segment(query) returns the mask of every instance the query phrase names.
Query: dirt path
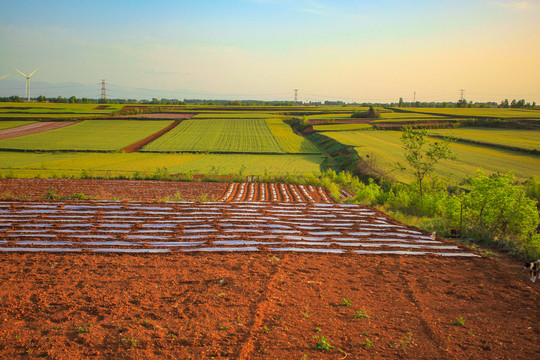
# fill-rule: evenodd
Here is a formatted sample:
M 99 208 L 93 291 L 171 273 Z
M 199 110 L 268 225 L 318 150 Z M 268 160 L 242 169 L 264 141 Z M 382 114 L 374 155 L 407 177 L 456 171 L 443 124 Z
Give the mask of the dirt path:
M 0 140 L 11 138 L 43 132 L 60 128 L 72 125 L 77 123 L 80 121 L 65 122 L 67 121 L 61 121 L 57 122 L 38 122 L 30 124 L 4 130 L 0 130 Z
M 146 138 L 135 143 L 123 149 L 123 151 L 128 153 L 131 152 L 135 152 L 139 150 L 153 141 L 157 139 L 173 129 L 181 123 L 181 121 L 175 121 L 168 126 L 156 133 L 151 135 Z

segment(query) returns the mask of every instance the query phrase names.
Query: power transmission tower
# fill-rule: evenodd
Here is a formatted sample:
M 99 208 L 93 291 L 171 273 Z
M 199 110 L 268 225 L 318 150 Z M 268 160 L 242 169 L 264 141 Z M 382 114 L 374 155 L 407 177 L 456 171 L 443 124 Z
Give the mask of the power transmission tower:
M 416 103 L 416 91 L 414 91 L 414 101 L 412 102 Z
M 462 89 L 460 90 L 461 94 L 461 101 L 463 101 L 464 97 L 464 91 L 466 90 Z
M 104 101 L 106 100 L 106 84 L 105 79 L 102 80 L 101 95 L 101 100 Z
M 298 89 L 293 90 L 295 91 L 295 102 L 294 100 L 295 106 L 298 105 Z

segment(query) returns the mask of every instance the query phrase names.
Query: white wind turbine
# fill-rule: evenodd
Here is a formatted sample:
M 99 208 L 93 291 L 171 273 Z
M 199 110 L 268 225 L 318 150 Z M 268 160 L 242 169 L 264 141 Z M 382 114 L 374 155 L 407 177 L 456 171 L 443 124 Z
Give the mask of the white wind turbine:
M 39 68 L 38 66 L 38 68 L 33 71 L 33 72 L 28 75 L 27 75 L 23 73 L 17 69 L 15 67 L 15 70 L 23 76 L 26 77 L 26 90 L 27 100 L 29 103 L 30 99 L 30 95 L 29 82 L 30 78 Z
M 12 74 L 6 74 L 8 75 L 3 75 L 5 76 L 0 77 L 0 80 L 10 75 Z

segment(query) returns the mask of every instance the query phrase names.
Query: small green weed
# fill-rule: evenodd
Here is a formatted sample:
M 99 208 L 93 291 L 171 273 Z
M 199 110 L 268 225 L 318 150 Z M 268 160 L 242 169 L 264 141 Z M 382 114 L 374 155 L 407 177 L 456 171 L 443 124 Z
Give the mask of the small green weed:
M 79 334 L 89 333 L 90 332 L 90 328 L 92 325 L 91 323 L 86 326 L 87 327 L 83 326 L 77 326 L 76 329 Z
M 457 326 L 465 326 L 465 321 L 463 317 L 458 317 L 458 318 L 452 321 L 451 324 Z
M 375 346 L 374 345 L 373 343 L 370 339 L 366 339 L 361 345 L 366 348 L 370 348 Z
M 322 351 L 326 351 L 330 350 L 334 348 L 334 346 L 330 345 L 325 337 L 321 337 L 320 341 L 314 346 L 314 349 Z
M 352 301 L 353 300 L 344 298 L 343 300 L 342 298 L 342 301 L 340 305 L 342 306 L 346 306 L 348 307 L 352 306 Z
M 218 327 L 218 330 L 223 331 L 229 330 L 229 327 L 221 325 Z
M 136 347 L 137 345 L 137 340 L 135 338 L 131 337 L 129 338 L 124 338 L 120 339 L 120 342 L 130 345 L 132 347 Z
M 402 338 L 398 339 L 398 342 L 395 344 L 391 344 L 390 347 L 394 347 L 400 349 L 401 349 L 406 353 L 407 351 L 407 347 L 412 344 L 412 332 L 407 332 L 405 336 Z
M 355 319 L 361 319 L 365 318 L 369 319 L 369 315 L 363 310 L 357 310 L 354 315 Z
M 323 330 L 319 327 L 316 327 L 315 330 L 316 332 L 320 332 Z

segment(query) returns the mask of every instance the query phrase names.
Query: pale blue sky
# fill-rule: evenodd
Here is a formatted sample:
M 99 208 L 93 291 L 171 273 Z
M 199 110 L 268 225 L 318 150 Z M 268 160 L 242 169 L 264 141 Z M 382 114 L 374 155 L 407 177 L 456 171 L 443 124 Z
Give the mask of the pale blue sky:
M 395 101 L 401 96 L 410 101 L 416 89 L 418 100 L 457 100 L 460 89 L 466 89 L 466 97 L 473 100 L 501 100 L 507 97 L 540 101 L 540 1 L 489 1 L 485 0 L 427 1 L 274 0 L 124 1 L 0 1 L 0 76 L 14 71 L 14 66 L 27 73 L 41 67 L 32 79 L 37 86 L 33 94 L 38 94 L 40 81 L 55 84 L 69 82 L 96 84 L 103 79 L 112 84 L 125 86 L 136 97 L 137 88 L 156 89 L 156 97 L 186 97 L 287 99 L 292 97 L 294 87 L 298 88 L 301 100 L 337 99 L 363 101 Z M 0 88 L 20 82 L 20 94 L 24 94 L 24 78 L 16 73 L 0 81 Z

